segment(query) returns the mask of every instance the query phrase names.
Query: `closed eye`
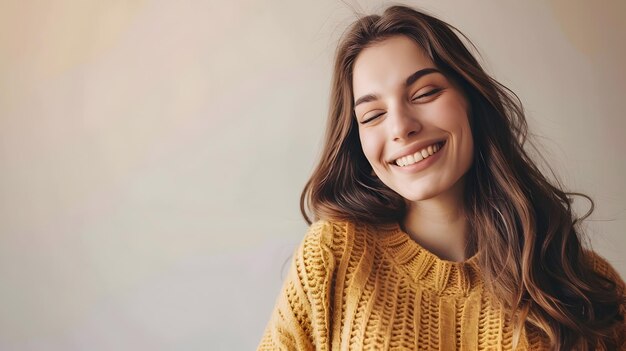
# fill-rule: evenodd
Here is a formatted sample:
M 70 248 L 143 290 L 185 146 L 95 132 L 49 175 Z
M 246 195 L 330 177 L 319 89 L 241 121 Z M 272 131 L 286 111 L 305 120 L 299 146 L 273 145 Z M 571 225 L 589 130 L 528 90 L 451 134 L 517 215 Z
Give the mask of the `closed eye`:
M 386 113 L 383 112 L 383 113 L 378 114 L 371 117 L 361 122 L 361 124 L 364 124 L 369 122 L 381 116 Z
M 444 89 L 440 88 L 437 88 L 433 89 L 412 99 L 412 101 L 418 100 L 424 98 L 424 97 L 428 97 L 436 94 L 442 91 Z
M 412 101 L 417 101 L 417 100 L 432 96 L 444 90 L 443 88 L 435 88 L 431 90 L 412 99 Z M 385 112 L 383 112 L 375 115 L 361 122 L 361 124 L 365 124 L 385 114 Z

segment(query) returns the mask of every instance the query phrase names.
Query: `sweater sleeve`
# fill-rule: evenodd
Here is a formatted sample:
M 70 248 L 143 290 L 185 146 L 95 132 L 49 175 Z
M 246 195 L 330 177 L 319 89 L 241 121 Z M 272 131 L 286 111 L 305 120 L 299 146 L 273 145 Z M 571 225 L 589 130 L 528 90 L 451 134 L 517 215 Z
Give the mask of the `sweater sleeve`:
M 332 285 L 336 262 L 332 247 L 333 237 L 333 225 L 326 221 L 319 221 L 312 224 L 301 243 L 295 251 L 288 274 L 284 281 L 270 318 L 258 347 L 258 351 L 269 350 L 329 350 L 330 346 L 329 325 L 330 327 Z

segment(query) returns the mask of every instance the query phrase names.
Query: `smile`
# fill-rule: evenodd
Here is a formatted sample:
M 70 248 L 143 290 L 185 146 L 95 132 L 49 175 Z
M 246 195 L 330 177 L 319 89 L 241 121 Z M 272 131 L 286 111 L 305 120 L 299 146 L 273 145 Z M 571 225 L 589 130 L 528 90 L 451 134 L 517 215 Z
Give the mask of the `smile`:
M 445 142 L 441 142 L 435 143 L 426 147 L 411 155 L 405 156 L 400 158 L 395 161 L 395 164 L 401 167 L 408 166 L 422 161 L 423 160 L 428 158 L 438 152 L 445 143 Z

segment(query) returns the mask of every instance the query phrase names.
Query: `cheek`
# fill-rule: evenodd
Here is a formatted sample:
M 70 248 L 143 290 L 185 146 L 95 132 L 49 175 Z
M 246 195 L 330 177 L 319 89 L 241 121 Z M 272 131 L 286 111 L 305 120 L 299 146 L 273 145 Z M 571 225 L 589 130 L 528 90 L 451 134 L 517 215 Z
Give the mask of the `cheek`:
M 457 125 L 457 132 L 460 137 L 460 144 L 463 166 L 465 168 L 469 168 L 469 167 L 473 161 L 474 147 L 473 137 L 469 121 L 467 114 L 463 114 L 463 118 L 459 118 Z
M 459 130 L 464 128 L 465 124 L 468 124 L 468 107 L 464 98 L 455 90 L 451 90 L 446 94 L 442 95 L 434 104 L 428 106 L 428 115 L 432 122 L 436 124 L 440 127 L 446 130 Z
M 362 148 L 363 152 L 370 164 L 374 164 L 379 157 L 379 156 L 382 151 L 382 146 L 380 142 L 375 133 L 373 133 L 360 131 L 359 135 Z
M 439 128 L 450 134 L 465 148 L 472 148 L 472 135 L 467 113 L 463 107 L 464 106 L 456 106 L 443 111 L 439 111 L 438 117 L 436 123 Z
M 442 129 L 450 131 L 460 131 L 465 129 L 467 124 L 469 125 L 466 111 L 464 108 L 464 106 L 457 103 L 451 104 L 445 104 L 440 108 L 433 114 L 437 122 L 436 122 Z
M 436 115 L 436 123 L 439 128 L 448 132 L 455 138 L 459 149 L 461 159 L 464 160 L 463 167 L 465 167 L 467 162 L 472 163 L 474 145 L 473 144 L 473 137 L 469 121 L 469 117 L 466 104 L 462 100 L 452 99 L 445 104 L 442 104 Z

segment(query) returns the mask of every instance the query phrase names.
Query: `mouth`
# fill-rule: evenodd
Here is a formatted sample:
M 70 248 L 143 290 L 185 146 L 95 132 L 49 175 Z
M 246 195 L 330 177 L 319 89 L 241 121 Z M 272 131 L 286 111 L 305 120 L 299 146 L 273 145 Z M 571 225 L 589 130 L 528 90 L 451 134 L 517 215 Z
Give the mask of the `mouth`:
M 444 141 L 434 143 L 421 149 L 413 154 L 401 157 L 392 162 L 391 164 L 401 167 L 406 167 L 423 161 L 427 159 L 441 150 L 446 143 L 445 139 Z

